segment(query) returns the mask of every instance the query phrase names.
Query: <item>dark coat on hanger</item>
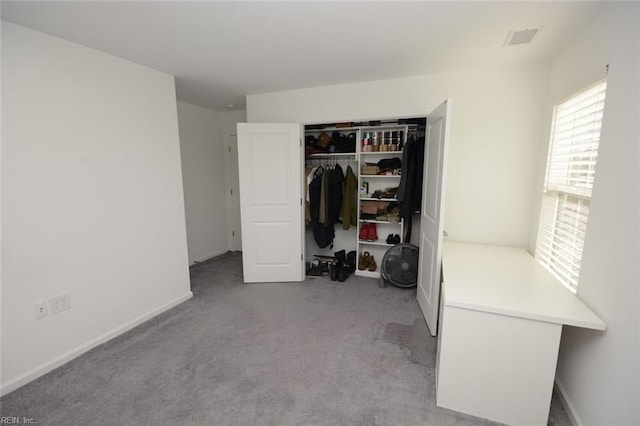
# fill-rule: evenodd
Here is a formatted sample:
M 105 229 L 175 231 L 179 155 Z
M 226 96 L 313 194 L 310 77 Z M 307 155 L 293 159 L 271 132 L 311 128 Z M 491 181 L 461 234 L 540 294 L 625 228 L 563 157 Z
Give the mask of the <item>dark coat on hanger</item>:
M 423 181 L 425 138 L 422 137 L 417 139 L 408 141 L 404 148 L 401 180 L 397 197 L 400 201 L 400 214 L 401 218 L 405 219 L 405 224 L 409 224 L 413 215 L 421 209 Z
M 321 188 L 322 182 L 323 168 L 319 167 L 314 174 L 314 176 L 309 186 L 310 207 L 311 215 L 311 220 L 319 220 L 319 216 L 321 195 Z
M 344 186 L 343 198 L 340 215 L 342 222 L 343 229 L 348 230 L 352 226 L 357 226 L 357 200 L 358 182 L 354 172 L 350 165 L 347 168 Z
M 343 184 L 345 179 L 343 171 L 340 165 L 336 163 L 335 167 L 328 171 L 328 192 L 327 196 L 328 212 L 328 219 L 330 223 L 340 223 L 340 213 L 343 197 Z

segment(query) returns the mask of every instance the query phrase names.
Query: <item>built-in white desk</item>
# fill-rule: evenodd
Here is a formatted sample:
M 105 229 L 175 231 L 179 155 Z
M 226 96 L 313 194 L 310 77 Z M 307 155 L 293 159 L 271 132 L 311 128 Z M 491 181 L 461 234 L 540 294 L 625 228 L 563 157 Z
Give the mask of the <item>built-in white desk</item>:
M 436 380 L 438 406 L 508 424 L 527 425 L 547 425 L 562 327 L 566 325 L 604 330 L 606 325 L 573 294 L 561 284 L 525 250 L 507 247 L 445 242 L 443 252 L 443 281 L 441 297 Z

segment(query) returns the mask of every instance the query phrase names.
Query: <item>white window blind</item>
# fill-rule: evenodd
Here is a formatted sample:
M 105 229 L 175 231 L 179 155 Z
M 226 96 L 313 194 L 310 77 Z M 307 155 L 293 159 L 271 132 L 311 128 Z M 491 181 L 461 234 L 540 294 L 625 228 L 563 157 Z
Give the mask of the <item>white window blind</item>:
M 546 173 L 536 247 L 536 258 L 556 275 L 571 291 L 576 292 L 588 219 L 592 187 L 593 186 L 606 90 L 606 81 L 602 81 L 558 104 L 554 109 Z

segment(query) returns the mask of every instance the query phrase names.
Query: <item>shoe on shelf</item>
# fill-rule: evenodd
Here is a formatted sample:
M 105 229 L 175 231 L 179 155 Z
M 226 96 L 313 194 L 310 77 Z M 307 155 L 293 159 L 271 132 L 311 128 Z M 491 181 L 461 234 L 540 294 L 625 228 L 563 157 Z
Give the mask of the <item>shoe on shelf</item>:
M 371 273 L 372 272 L 376 271 L 377 268 L 377 264 L 376 263 L 373 255 L 370 255 L 369 258 L 369 262 L 368 269 Z
M 367 223 L 362 223 L 360 227 L 359 235 L 359 239 L 365 241 L 367 240 L 368 236 L 369 224 Z
M 375 223 L 370 223 L 367 232 L 367 241 L 372 242 L 378 240 L 377 231 L 377 227 Z
M 359 255 L 358 268 L 360 270 L 365 270 L 368 268 L 370 261 L 370 257 L 369 252 L 365 252 Z
M 393 244 L 394 244 L 395 238 L 394 234 L 389 234 L 386 240 L 386 243 L 390 245 Z
M 393 239 L 393 244 L 398 244 L 401 242 L 401 238 L 400 235 L 396 234 L 395 235 Z

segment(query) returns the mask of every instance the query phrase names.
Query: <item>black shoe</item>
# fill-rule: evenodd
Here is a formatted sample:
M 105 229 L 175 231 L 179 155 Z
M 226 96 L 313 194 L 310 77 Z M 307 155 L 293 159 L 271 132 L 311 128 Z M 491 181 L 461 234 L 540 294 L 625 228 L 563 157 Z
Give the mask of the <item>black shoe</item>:
M 347 259 L 346 258 L 346 254 L 345 250 L 341 250 L 334 253 L 334 256 L 338 265 L 342 265 L 346 264 Z
M 356 269 L 357 255 L 356 251 L 350 251 L 347 255 L 347 265 L 349 269 L 350 273 L 354 273 Z
M 331 281 L 337 281 L 339 276 L 339 268 L 337 263 L 335 262 L 334 262 L 330 264 L 330 277 Z
M 338 281 L 340 282 L 344 282 L 348 278 L 350 274 L 349 267 L 347 266 L 343 266 L 338 268 Z
M 306 273 L 307 276 L 322 276 L 322 271 L 320 267 L 312 264 L 307 270 Z
M 400 235 L 396 234 L 395 235 L 393 239 L 393 244 L 398 244 L 401 242 L 401 238 Z
M 395 243 L 394 242 L 395 238 L 393 234 L 389 234 L 386 240 L 386 243 L 390 245 Z

